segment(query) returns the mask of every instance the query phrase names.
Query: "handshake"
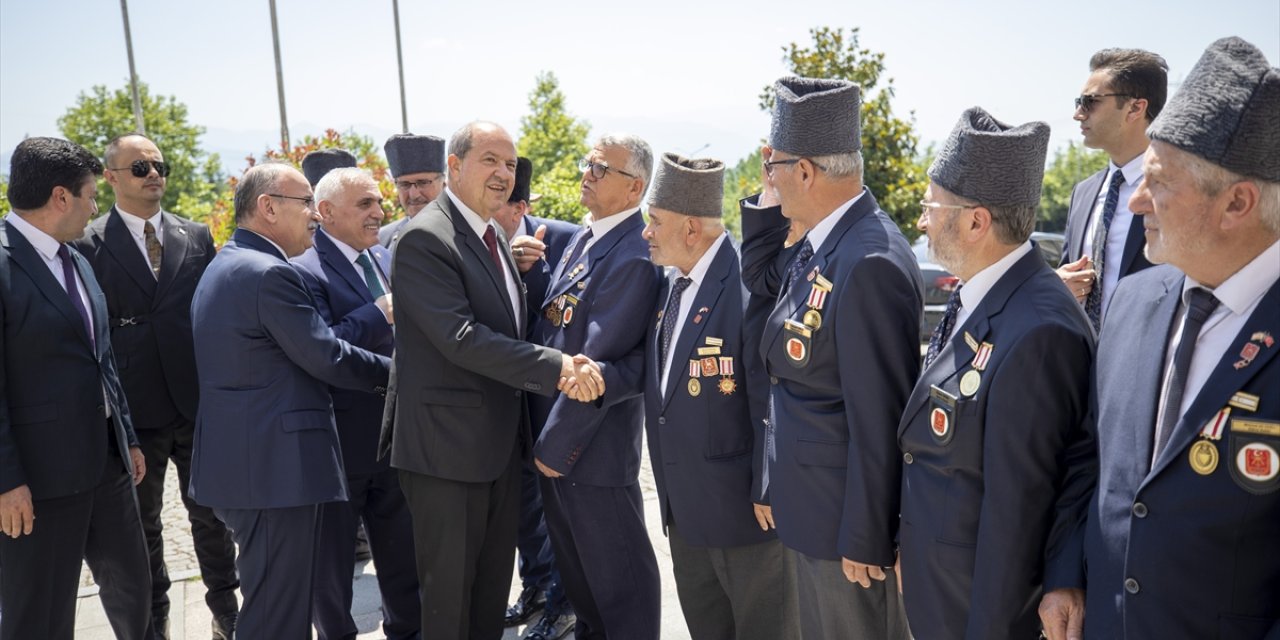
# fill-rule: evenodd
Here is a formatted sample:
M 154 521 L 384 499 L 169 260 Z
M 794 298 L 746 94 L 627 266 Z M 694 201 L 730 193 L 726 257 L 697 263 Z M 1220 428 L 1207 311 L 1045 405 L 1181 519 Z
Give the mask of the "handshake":
M 562 368 L 557 389 L 571 398 L 581 402 L 593 402 L 606 391 L 599 364 L 582 354 L 572 357 L 567 354 L 562 354 Z

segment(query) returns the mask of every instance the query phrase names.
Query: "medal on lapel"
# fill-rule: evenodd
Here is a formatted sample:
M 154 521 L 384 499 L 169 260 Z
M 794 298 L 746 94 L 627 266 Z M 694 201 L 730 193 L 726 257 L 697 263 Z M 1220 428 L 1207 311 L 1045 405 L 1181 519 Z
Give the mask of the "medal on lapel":
M 789 363 L 798 368 L 802 368 L 808 364 L 810 356 L 810 341 L 812 337 L 811 329 L 807 326 L 788 318 L 784 323 L 785 332 L 784 337 L 784 350 Z
M 1217 468 L 1219 461 L 1219 453 L 1216 443 L 1221 437 L 1231 411 L 1231 407 L 1225 407 L 1218 412 L 1214 418 L 1205 424 L 1200 433 L 1200 438 L 1190 447 L 1188 456 L 1190 465 L 1193 471 L 1200 475 L 1205 476 L 1212 474 Z
M 959 390 L 964 397 L 973 397 L 979 389 L 981 384 L 981 374 L 989 362 L 994 347 L 991 343 L 983 342 L 975 349 L 976 353 L 971 363 L 971 369 L 963 374 L 960 381 Z M 971 338 L 967 332 L 965 333 L 966 343 Z
M 1233 365 L 1236 370 L 1242 369 L 1250 365 L 1256 357 L 1260 354 L 1263 347 L 1269 348 L 1274 344 L 1274 340 L 1268 332 L 1254 332 L 1249 341 L 1245 343 L 1239 355 L 1241 359 Z
M 688 382 L 688 391 L 691 397 L 695 397 L 699 396 L 701 391 L 701 387 L 699 379 L 695 378 L 690 378 Z
M 736 389 L 736 384 L 734 377 L 733 358 L 731 357 L 719 357 L 719 363 L 720 373 L 722 377 L 719 383 L 719 389 L 722 394 L 727 395 L 732 395 Z
M 1273 420 L 1235 418 L 1230 420 L 1230 461 L 1234 463 L 1229 465 L 1232 477 L 1238 486 L 1255 495 L 1267 495 L 1280 489 L 1280 452 L 1276 451 L 1280 444 L 1280 422 Z
M 832 283 L 817 273 L 816 268 L 811 274 L 812 285 L 806 303 L 808 309 L 803 316 L 803 324 L 814 331 L 820 330 L 823 322 L 821 312 L 824 307 L 826 299 L 832 288 Z
M 563 310 L 562 313 L 562 325 L 566 327 L 571 323 L 576 305 L 579 301 L 579 299 L 573 296 L 567 294 L 561 297 Z
M 949 444 L 954 434 L 952 421 L 958 398 L 935 385 L 930 386 L 930 396 L 933 407 L 929 416 L 929 432 L 937 444 L 942 445 Z

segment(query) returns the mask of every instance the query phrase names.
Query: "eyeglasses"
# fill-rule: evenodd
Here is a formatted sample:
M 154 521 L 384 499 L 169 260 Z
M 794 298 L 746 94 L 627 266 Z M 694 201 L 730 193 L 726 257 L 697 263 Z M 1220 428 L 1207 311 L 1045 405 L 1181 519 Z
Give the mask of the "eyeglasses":
M 149 161 L 140 159 L 134 161 L 127 167 L 109 168 L 113 171 L 122 171 L 128 169 L 134 177 L 143 178 L 147 177 L 150 173 L 153 167 L 159 176 L 163 178 L 169 176 L 171 169 L 170 165 L 162 161 Z
M 301 197 L 278 194 L 265 194 L 272 197 L 301 201 L 307 209 L 314 209 L 315 202 L 314 197 Z
M 951 209 L 959 209 L 959 210 L 976 208 L 980 205 L 946 205 L 934 202 L 930 202 L 922 200 L 918 203 L 921 207 L 921 216 L 929 215 L 932 210 Z
M 579 161 L 578 166 L 580 171 L 585 172 L 590 171 L 593 178 L 598 180 L 604 178 L 608 171 L 612 171 L 627 177 L 635 179 L 637 176 L 622 170 L 610 167 L 605 161 L 594 162 L 585 158 Z
M 399 181 L 395 183 L 398 190 L 407 192 L 412 189 L 424 190 L 439 182 L 443 182 L 445 178 L 443 176 L 433 179 L 425 179 L 414 181 Z
M 767 175 L 772 177 L 773 169 L 774 165 L 793 165 L 806 158 L 801 158 L 800 157 L 787 159 L 766 161 L 763 163 Z M 810 163 L 814 165 L 818 169 L 825 172 L 827 168 L 821 164 L 809 158 Z
M 1129 94 L 1115 93 L 1108 93 L 1106 94 L 1082 94 L 1074 99 L 1075 108 L 1082 110 L 1087 113 L 1091 111 L 1094 106 L 1103 98 L 1108 97 L 1115 97 L 1132 98 L 1136 97 Z

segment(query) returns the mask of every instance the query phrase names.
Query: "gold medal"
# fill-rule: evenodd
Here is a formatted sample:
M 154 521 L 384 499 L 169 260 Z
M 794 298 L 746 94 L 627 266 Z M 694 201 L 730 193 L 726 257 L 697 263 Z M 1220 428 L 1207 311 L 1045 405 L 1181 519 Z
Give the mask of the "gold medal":
M 822 324 L 822 315 L 815 309 L 811 309 L 806 311 L 803 317 L 803 323 L 815 331 L 821 328 Z
M 981 377 L 979 372 L 971 369 L 962 376 L 959 387 L 961 394 L 966 397 L 971 397 L 978 391 L 981 381 Z
M 1216 447 L 1213 442 L 1207 439 L 1200 439 L 1191 446 L 1189 453 L 1189 459 L 1191 468 L 1197 473 L 1205 476 L 1209 475 L 1216 469 L 1219 459 L 1219 454 Z
M 732 377 L 723 377 L 719 383 L 719 391 L 725 395 L 732 395 L 736 389 L 736 383 Z
M 701 387 L 699 380 L 695 378 L 690 378 L 688 384 L 688 389 L 690 396 L 697 397 L 700 393 Z

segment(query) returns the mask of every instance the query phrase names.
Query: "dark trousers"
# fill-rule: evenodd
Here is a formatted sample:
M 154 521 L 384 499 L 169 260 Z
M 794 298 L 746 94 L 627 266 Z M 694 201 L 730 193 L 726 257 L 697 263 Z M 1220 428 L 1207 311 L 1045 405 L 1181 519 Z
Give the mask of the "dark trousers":
M 412 514 L 415 552 L 422 600 L 422 637 L 434 640 L 496 640 L 504 634 L 503 618 L 509 593 L 517 531 L 520 462 L 517 448 L 503 474 L 494 482 L 474 483 L 460 482 L 404 471 L 400 472 L 401 486 Z
M 600 487 L 543 477 L 542 491 L 547 522 L 557 564 L 570 602 L 577 616 L 575 636 L 578 640 L 605 638 L 612 640 L 658 640 L 660 631 L 660 580 L 654 552 L 645 527 L 641 494 L 638 482 L 622 487 Z
M 146 463 L 146 475 L 137 488 L 139 506 L 150 559 L 152 592 L 151 597 L 151 611 L 154 618 L 168 618 L 170 606 L 168 593 L 171 583 L 164 560 L 162 508 L 165 479 L 168 463 L 171 459 L 177 471 L 182 501 L 187 511 L 196 556 L 206 590 L 206 603 L 214 617 L 238 612 L 236 591 L 240 585 L 235 566 L 235 549 L 230 533 L 209 507 L 198 504 L 188 496 L 194 427 L 193 423 L 180 417 L 175 424 L 159 429 L 136 430 L 137 435 Z
M 225 522 L 240 550 L 237 560 L 244 602 L 239 615 L 236 637 L 241 640 L 293 640 L 311 637 L 311 611 L 314 558 L 319 529 L 319 505 L 306 505 L 297 507 L 269 509 L 247 509 L 215 508 L 215 513 Z
M 897 576 L 893 570 L 885 569 L 886 578 L 883 582 L 872 580 L 869 589 L 848 581 L 843 572 L 840 560 L 819 559 L 788 549 L 793 554 L 799 600 L 801 631 L 802 638 L 879 638 L 887 640 L 907 640 L 911 637 L 907 624 L 902 599 L 897 590 Z
M 349 501 L 325 503 L 321 507 L 321 525 L 315 570 L 312 618 L 319 640 L 354 639 L 359 632 L 351 613 L 355 559 L 353 551 L 358 521 L 363 520 L 369 540 L 382 602 L 383 621 L 382 628 L 388 640 L 404 640 L 418 637 L 421 617 L 418 583 L 414 562 L 412 523 L 395 470 L 387 469 L 379 472 L 347 476 Z
M 87 563 L 100 589 L 100 599 L 116 637 L 123 640 L 143 639 L 150 620 L 150 581 L 147 552 L 132 482 L 118 454 L 109 454 L 99 484 L 91 491 L 82 494 L 34 501 L 33 533 L 15 538 L 0 537 L 0 640 L 72 640 L 82 558 Z
M 547 529 L 538 477 L 539 473 L 530 466 L 521 466 L 521 499 L 517 548 L 518 552 L 518 570 L 524 588 L 536 587 L 546 594 L 548 613 L 561 614 L 570 610 L 559 573 L 554 565 L 554 555 Z

